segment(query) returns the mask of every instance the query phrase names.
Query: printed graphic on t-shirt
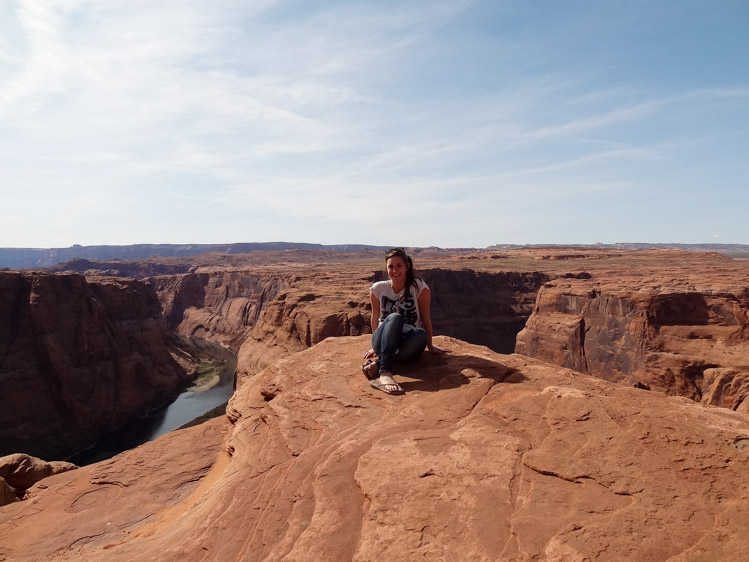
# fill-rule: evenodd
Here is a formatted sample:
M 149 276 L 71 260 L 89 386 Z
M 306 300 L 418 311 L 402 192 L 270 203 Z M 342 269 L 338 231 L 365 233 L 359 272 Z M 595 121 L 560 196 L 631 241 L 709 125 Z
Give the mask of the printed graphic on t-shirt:
M 381 314 L 380 321 L 384 321 L 387 316 L 393 312 L 397 312 L 403 316 L 404 322 L 411 325 L 416 325 L 418 317 L 416 307 L 416 302 L 411 292 L 410 290 L 406 295 L 395 301 L 384 294 L 381 298 Z

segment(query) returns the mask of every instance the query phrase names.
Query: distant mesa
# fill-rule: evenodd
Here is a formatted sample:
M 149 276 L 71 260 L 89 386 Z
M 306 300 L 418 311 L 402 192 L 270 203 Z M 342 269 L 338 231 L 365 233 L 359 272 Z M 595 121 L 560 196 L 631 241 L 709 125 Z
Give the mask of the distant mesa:
M 218 252 L 226 254 L 238 254 L 256 251 L 309 250 L 323 250 L 335 252 L 358 252 L 366 250 L 384 250 L 390 247 L 364 244 L 351 244 L 329 245 L 310 243 L 282 242 L 252 242 L 246 243 L 211 244 L 151 244 L 82 246 L 77 244 L 66 248 L 0 248 L 0 268 L 45 268 L 78 259 L 91 260 L 136 260 L 157 257 L 183 257 L 200 255 L 205 253 Z M 732 257 L 749 258 L 749 245 L 739 244 L 628 243 L 598 244 L 592 245 L 566 245 L 540 244 L 534 245 L 498 244 L 487 247 L 486 250 L 550 249 L 567 248 L 586 249 L 586 248 L 632 250 L 657 249 L 675 249 L 708 252 L 718 252 Z M 414 254 L 418 255 L 439 252 L 459 253 L 474 252 L 481 248 L 452 248 L 444 249 L 433 246 L 425 248 L 414 248 Z
M 143 259 L 157 256 L 164 257 L 176 257 L 193 256 L 211 252 L 219 252 L 229 254 L 236 254 L 260 250 L 275 251 L 294 249 L 340 251 L 349 252 L 367 249 L 385 249 L 386 247 L 358 244 L 327 245 L 308 243 L 274 242 L 256 242 L 252 243 L 204 244 L 151 244 L 82 246 L 77 244 L 67 248 L 51 248 L 47 249 L 27 248 L 0 248 L 0 268 L 43 268 L 77 259 L 100 260 L 131 259 Z

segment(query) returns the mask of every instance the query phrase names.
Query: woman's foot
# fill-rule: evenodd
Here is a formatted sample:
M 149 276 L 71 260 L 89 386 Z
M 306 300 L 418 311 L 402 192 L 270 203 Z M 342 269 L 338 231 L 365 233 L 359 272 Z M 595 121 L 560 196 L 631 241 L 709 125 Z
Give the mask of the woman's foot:
M 371 386 L 388 394 L 403 394 L 404 392 L 403 388 L 394 380 L 392 373 L 386 372 L 380 373 L 379 379 L 371 381 Z

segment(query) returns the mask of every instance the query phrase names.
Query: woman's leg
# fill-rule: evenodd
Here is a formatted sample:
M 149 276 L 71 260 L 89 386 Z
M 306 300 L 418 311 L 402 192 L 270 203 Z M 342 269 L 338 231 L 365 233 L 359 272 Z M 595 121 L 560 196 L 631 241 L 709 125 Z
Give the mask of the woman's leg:
M 383 321 L 372 336 L 372 347 L 378 357 L 380 375 L 384 372 L 392 373 L 393 364 L 401 343 L 403 320 L 402 316 L 398 313 L 392 313 Z
M 420 328 L 415 328 L 403 334 L 399 348 L 399 352 L 396 358 L 398 362 L 410 361 L 416 359 L 421 356 L 426 347 L 428 338 L 425 330 Z

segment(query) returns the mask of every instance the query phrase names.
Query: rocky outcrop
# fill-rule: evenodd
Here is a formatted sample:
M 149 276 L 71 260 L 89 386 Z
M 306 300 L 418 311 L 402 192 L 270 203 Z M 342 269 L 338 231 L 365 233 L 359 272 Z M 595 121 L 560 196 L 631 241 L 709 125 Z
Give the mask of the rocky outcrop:
M 45 560 L 129 561 L 380 560 L 562 561 L 607 560 L 679 560 L 683 562 L 748 559 L 749 542 L 744 531 L 749 520 L 749 420 L 727 409 L 707 408 L 688 400 L 621 386 L 519 355 L 499 355 L 487 349 L 440 337 L 436 343 L 453 349 L 450 356 L 426 355 L 420 363 L 404 368 L 399 379 L 408 393 L 396 398 L 370 389 L 359 370 L 361 350 L 368 346 L 368 336 L 328 338 L 317 346 L 280 361 L 241 385 L 227 410 L 231 424 L 220 420 L 171 434 L 105 462 L 48 478 L 30 490 L 28 500 L 0 508 L 0 557 L 19 562 Z
M 744 401 L 749 385 L 749 289 L 746 269 L 739 265 L 726 264 L 723 270 L 698 273 L 684 271 L 681 277 L 653 276 L 598 277 L 591 280 L 558 279 L 544 286 L 539 293 L 533 314 L 518 337 L 516 352 L 612 381 L 633 384 L 638 383 L 673 394 L 678 394 L 708 404 L 749 412 L 749 403 Z
M 49 462 L 24 454 L 14 454 L 0 458 L 0 506 L 21 499 L 28 488 L 47 477 L 77 468 L 75 464 L 59 461 Z
M 200 337 L 217 341 L 236 351 L 254 326 L 267 303 L 272 302 L 283 288 L 287 287 L 290 280 L 281 275 L 270 273 L 255 274 L 249 270 L 215 270 L 207 272 L 149 278 L 148 282 L 155 290 L 161 303 L 164 316 L 170 328 L 181 334 Z
M 177 338 L 166 329 L 155 293 L 146 285 L 135 280 L 86 278 L 79 275 L 52 275 L 0 272 L 0 455 L 22 452 L 47 459 L 62 459 L 96 442 L 101 435 L 119 426 L 132 417 L 150 411 L 171 399 L 188 380 L 188 371 L 175 360 L 170 350 L 187 364 L 190 360 L 178 347 Z
M 371 283 L 384 277 L 381 272 L 359 272 L 355 283 L 349 278 L 328 276 L 324 283 L 320 283 L 318 278 L 297 276 L 288 282 L 290 286 L 268 304 L 239 351 L 238 372 L 240 378 L 255 373 L 287 355 L 301 351 L 330 337 L 349 336 L 371 333 L 370 320 L 371 312 L 367 289 Z M 433 291 L 432 308 L 433 323 L 439 333 L 485 345 L 497 351 L 509 351 L 515 346 L 515 336 L 531 313 L 538 287 L 550 277 L 541 273 L 495 273 L 429 268 L 418 271 Z
M 517 342 L 517 351 L 613 381 L 637 383 L 714 404 L 742 409 L 747 360 L 731 328 L 742 325 L 744 313 L 731 311 L 736 302 L 740 310 L 748 272 L 746 266 L 719 255 L 660 250 L 633 252 L 578 248 L 549 248 L 532 251 L 496 253 L 460 253 L 450 257 L 423 250 L 417 257 L 418 272 L 433 289 L 432 313 L 436 332 L 508 353 L 516 349 L 516 335 L 525 327 Z M 208 255 L 193 263 L 165 261 L 164 266 L 188 268 L 188 273 L 147 278 L 158 294 L 168 325 L 181 334 L 211 338 L 239 352 L 239 377 L 255 373 L 284 356 L 300 351 L 331 336 L 356 335 L 370 332 L 367 286 L 384 277 L 381 260 L 362 254 L 339 259 L 327 253 L 296 251 L 239 255 Z M 152 260 L 148 266 L 155 270 L 163 265 Z
M 366 292 L 362 292 L 361 287 L 335 283 L 317 284 L 297 278 L 293 282 L 293 286 L 279 293 L 275 299 L 267 304 L 257 324 L 243 343 L 238 354 L 237 376 L 239 380 L 258 372 L 281 358 L 308 348 L 330 337 L 356 335 L 371 332 L 369 320 L 369 303 Z

